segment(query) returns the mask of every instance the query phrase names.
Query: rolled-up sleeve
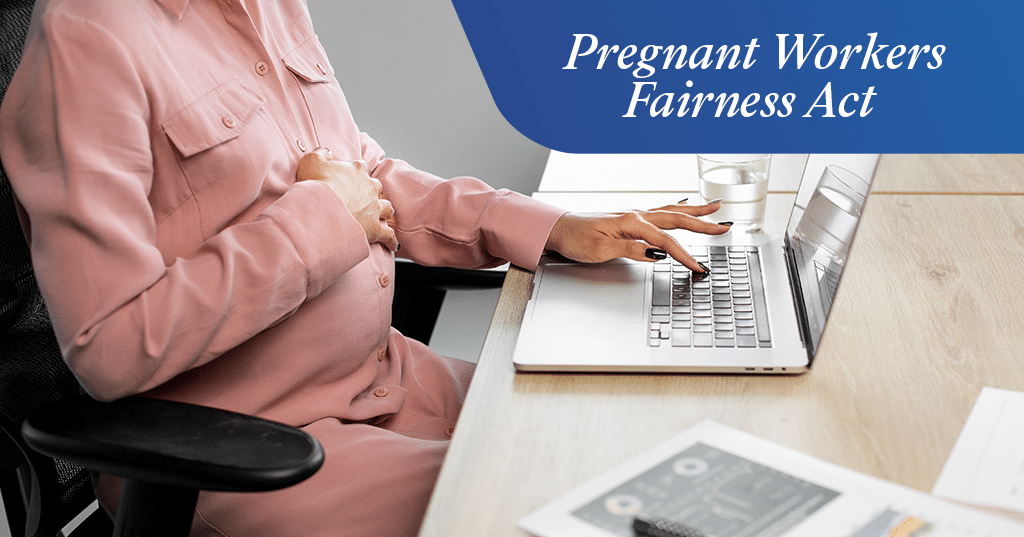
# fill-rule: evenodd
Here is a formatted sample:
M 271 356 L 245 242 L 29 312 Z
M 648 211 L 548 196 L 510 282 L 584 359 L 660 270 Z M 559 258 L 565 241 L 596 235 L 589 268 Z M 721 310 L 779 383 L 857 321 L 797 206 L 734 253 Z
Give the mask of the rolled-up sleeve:
M 505 189 L 495 190 L 480 180 L 470 177 L 458 177 L 446 180 L 414 168 L 402 160 L 388 158 L 372 138 L 362 134 L 363 158 L 371 168 L 373 176 L 383 182 L 385 195 L 394 204 L 402 255 L 425 265 L 479 268 L 498 265 L 507 262 L 531 270 L 537 265 L 552 227 L 566 211 Z

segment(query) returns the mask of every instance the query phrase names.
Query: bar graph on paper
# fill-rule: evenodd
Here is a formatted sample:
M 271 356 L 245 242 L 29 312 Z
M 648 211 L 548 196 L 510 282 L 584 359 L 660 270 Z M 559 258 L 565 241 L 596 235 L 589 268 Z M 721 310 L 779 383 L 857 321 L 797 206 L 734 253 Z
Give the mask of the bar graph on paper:
M 939 513 L 931 513 L 923 514 L 918 511 L 890 506 L 848 534 L 848 537 L 987 537 L 991 533 L 959 520 L 951 520 Z

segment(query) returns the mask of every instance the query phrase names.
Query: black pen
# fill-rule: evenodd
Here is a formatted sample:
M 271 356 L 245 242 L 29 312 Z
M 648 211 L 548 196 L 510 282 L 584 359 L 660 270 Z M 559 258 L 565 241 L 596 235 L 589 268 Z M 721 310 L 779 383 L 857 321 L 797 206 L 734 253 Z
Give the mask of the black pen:
M 690 526 L 677 522 L 656 518 L 641 516 L 637 516 L 633 519 L 632 528 L 635 537 L 709 537 L 699 530 Z

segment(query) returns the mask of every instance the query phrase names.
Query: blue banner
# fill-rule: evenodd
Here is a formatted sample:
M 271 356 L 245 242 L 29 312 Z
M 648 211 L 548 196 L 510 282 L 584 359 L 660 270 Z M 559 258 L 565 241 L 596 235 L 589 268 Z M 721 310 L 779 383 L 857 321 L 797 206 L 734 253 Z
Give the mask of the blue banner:
M 516 129 L 541 145 L 568 153 L 684 153 L 707 152 L 835 153 L 1019 153 L 1024 149 L 1024 139 L 1019 133 L 1024 117 L 1020 29 L 1024 16 L 1024 2 L 862 0 L 855 2 L 726 0 L 699 2 L 687 0 L 452 0 L 498 109 Z

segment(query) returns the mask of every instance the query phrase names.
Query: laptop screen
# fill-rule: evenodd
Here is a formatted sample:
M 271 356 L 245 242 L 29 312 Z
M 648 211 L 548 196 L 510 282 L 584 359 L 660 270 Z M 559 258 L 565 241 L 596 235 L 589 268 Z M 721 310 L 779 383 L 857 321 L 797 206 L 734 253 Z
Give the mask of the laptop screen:
M 812 361 L 823 332 L 857 226 L 861 218 L 880 155 L 819 154 L 807 157 L 796 199 L 785 234 L 789 267 L 802 333 L 809 357 Z

